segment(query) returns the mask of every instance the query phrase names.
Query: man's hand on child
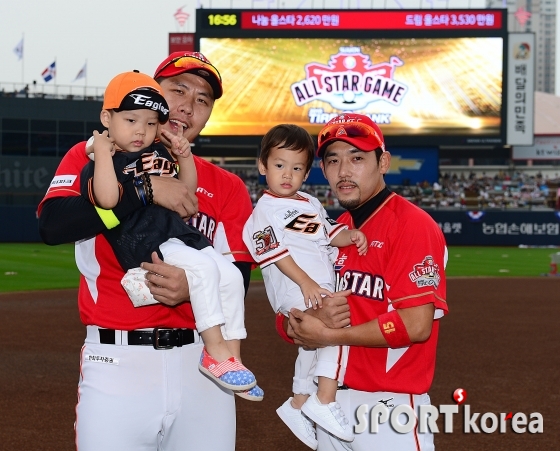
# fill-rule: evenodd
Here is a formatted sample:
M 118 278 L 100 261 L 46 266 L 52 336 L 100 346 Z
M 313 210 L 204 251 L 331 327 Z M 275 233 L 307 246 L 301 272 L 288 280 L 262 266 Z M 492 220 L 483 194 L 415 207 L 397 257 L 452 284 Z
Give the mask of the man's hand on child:
M 364 255 L 367 253 L 368 247 L 367 238 L 364 233 L 359 230 L 352 230 L 351 233 L 351 241 L 356 245 L 358 249 L 359 255 Z
M 171 149 L 172 153 L 178 157 L 184 158 L 188 158 L 191 154 L 191 144 L 183 135 L 183 127 L 179 123 L 178 127 L 178 131 L 177 135 L 174 134 L 166 130 L 162 130 L 161 133 L 170 141 L 171 145 Z
M 106 152 L 111 154 L 112 157 L 115 153 L 114 139 L 108 136 L 108 131 L 104 130 L 101 134 L 95 130 L 93 132 L 93 138 L 94 138 L 92 146 L 86 148 L 86 154 L 95 153 L 102 153 Z
M 322 300 L 324 296 L 332 297 L 332 292 L 319 286 L 317 283 L 310 279 L 308 281 L 304 282 L 299 286 L 303 294 L 306 307 L 316 309 L 321 308 L 323 303 Z

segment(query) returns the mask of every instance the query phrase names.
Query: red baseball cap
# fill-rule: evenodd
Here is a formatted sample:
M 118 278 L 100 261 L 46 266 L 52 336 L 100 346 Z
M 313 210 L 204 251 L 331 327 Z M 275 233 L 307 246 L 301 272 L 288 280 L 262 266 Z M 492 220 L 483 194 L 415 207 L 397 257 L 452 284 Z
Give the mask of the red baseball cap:
M 154 75 L 154 79 L 161 77 L 172 77 L 184 73 L 192 73 L 203 78 L 209 83 L 213 90 L 214 95 L 214 99 L 220 98 L 223 93 L 221 76 L 218 71 L 202 53 L 198 52 L 182 51 L 184 52 L 175 52 L 169 55 L 157 68 Z
M 334 141 L 344 141 L 354 146 L 358 149 L 366 152 L 373 151 L 380 147 L 385 152 L 385 146 L 383 134 L 377 124 L 372 121 L 368 116 L 362 114 L 344 113 L 330 120 L 319 133 L 318 142 L 317 157 L 322 157 L 327 146 Z

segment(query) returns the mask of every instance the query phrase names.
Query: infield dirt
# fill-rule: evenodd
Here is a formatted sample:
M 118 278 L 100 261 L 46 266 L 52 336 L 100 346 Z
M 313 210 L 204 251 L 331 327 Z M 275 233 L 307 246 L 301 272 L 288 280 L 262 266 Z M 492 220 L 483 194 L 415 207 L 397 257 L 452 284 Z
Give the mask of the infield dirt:
M 508 425 L 506 434 L 463 433 L 463 414 L 455 415 L 453 434 L 435 434 L 435 445 L 438 450 L 557 450 L 560 437 L 560 424 L 556 416 L 560 402 L 559 341 L 558 326 L 560 315 L 560 278 L 543 278 L 522 279 L 456 278 L 448 280 L 448 301 L 450 312 L 441 322 L 435 379 L 430 394 L 434 405 L 453 404 L 451 396 L 456 387 L 466 389 L 471 412 L 516 413 L 540 412 L 544 418 L 544 434 L 515 434 Z M 80 350 L 86 331 L 79 320 L 76 302 L 76 290 L 53 291 L 0 294 L 0 440 L 0 448 L 7 451 L 41 450 L 48 451 L 75 450 L 73 427 Z M 237 399 L 238 418 L 237 451 L 304 451 L 309 449 L 295 438 L 276 415 L 275 410 L 290 394 L 292 372 L 297 350 L 280 339 L 275 332 L 273 315 L 262 283 L 252 282 L 246 301 L 246 324 L 249 336 L 243 346 L 244 363 L 255 371 L 266 397 L 261 403 Z M 437 424 L 443 429 L 441 417 Z

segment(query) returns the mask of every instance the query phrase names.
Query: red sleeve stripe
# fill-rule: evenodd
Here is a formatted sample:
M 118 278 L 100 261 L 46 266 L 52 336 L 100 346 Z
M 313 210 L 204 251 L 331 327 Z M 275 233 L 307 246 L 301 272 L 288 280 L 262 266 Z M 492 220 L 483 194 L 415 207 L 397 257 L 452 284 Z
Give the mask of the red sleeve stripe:
M 337 224 L 337 226 L 333 228 L 330 234 L 329 233 L 329 238 L 331 238 L 340 233 L 341 229 L 346 229 L 347 227 L 347 225 L 343 224 Z
M 437 300 L 446 303 L 446 300 L 437 295 L 435 291 L 430 291 L 428 292 L 422 293 L 403 297 L 395 300 L 389 300 L 390 305 L 391 304 L 395 304 L 395 303 L 410 299 L 419 298 L 421 297 L 430 295 L 435 297 L 436 299 Z
M 285 248 L 284 250 L 270 257 L 259 262 L 260 267 L 263 268 L 286 256 L 289 255 L 289 251 Z
M 93 185 L 93 177 L 91 177 L 88 181 L 88 198 L 90 203 L 95 206 L 98 207 L 95 200 Z M 119 203 L 122 199 L 122 195 L 123 197 L 124 190 L 120 182 L 118 182 L 118 187 L 119 195 L 118 201 Z
M 93 190 L 93 177 L 88 180 L 88 196 L 89 200 L 92 205 L 96 206 Z
M 54 197 L 67 197 L 64 195 L 58 196 L 54 196 L 51 194 L 60 193 L 71 193 L 72 196 L 79 196 L 80 192 L 73 189 L 66 188 L 62 188 L 58 187 L 60 188 L 50 188 L 45 195 L 46 198 L 47 196 Z

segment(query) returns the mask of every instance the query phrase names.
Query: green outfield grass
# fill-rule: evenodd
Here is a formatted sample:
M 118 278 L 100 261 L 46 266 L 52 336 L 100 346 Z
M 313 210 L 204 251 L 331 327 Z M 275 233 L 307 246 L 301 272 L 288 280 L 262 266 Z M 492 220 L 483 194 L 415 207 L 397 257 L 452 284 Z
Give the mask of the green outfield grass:
M 79 275 L 74 259 L 74 244 L 55 246 L 50 246 L 40 243 L 0 243 L 0 292 L 52 289 L 78 287 Z
M 560 253 L 560 248 L 528 248 L 506 247 L 466 247 L 455 246 L 448 248 L 449 256 L 446 271 L 446 275 L 450 277 L 468 277 L 479 276 L 502 277 L 538 277 L 550 271 L 551 254 Z
M 77 287 L 79 275 L 74 262 L 74 245 L 49 246 L 39 243 L 0 243 L 0 292 L 69 288 Z M 469 277 L 478 276 L 501 277 L 538 277 L 550 271 L 551 254 L 560 252 L 559 248 L 526 248 L 504 247 L 450 247 L 449 252 L 449 259 L 446 271 L 447 277 Z M 259 269 L 252 271 L 251 280 L 263 280 Z

